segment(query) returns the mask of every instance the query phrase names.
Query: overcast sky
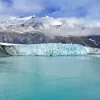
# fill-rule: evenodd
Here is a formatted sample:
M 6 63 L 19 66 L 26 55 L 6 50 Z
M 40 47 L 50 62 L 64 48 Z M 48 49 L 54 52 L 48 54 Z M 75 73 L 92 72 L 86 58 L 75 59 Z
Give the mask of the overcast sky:
M 34 15 L 34 14 L 38 16 L 48 15 L 54 17 L 74 17 L 81 18 L 79 17 L 83 18 L 96 19 L 100 19 L 100 0 L 0 0 L 0 18 L 1 20 L 9 18 L 9 16 L 23 16 Z

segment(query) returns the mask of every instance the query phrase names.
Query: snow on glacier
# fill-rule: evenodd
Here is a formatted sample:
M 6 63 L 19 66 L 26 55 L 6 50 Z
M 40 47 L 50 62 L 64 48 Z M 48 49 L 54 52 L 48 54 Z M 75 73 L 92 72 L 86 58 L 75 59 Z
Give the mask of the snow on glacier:
M 77 44 L 68 44 L 54 43 L 50 43 L 46 44 L 35 44 L 21 45 L 9 45 L 7 46 L 5 45 L 6 50 L 9 55 L 19 55 L 19 56 L 23 55 L 26 56 L 24 55 L 37 56 L 63 56 L 74 55 L 72 56 L 77 55 L 86 55 L 87 53 L 85 47 Z

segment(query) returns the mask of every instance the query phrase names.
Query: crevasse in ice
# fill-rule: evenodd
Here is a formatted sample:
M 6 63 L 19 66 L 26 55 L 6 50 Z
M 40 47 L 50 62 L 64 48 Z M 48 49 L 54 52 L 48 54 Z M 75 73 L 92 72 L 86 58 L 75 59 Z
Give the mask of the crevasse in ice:
M 5 44 L 5 49 L 8 54 L 11 55 L 23 55 L 38 56 L 61 56 L 76 55 L 86 55 L 87 53 L 85 47 L 77 44 L 68 44 L 54 43 L 49 43 L 47 44 L 36 44 L 22 45 L 10 45 L 6 46 Z

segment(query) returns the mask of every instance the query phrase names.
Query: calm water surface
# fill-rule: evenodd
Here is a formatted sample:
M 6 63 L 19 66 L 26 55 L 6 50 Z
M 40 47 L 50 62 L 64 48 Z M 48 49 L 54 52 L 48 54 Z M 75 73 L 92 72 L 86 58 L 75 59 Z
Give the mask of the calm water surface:
M 81 57 L 4 57 L 0 58 L 0 100 L 100 100 L 100 56 L 85 56 Z

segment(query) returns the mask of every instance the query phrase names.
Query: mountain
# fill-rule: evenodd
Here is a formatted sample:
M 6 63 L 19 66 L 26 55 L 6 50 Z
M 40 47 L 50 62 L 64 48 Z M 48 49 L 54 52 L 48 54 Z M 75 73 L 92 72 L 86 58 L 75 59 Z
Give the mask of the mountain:
M 65 44 L 67 43 L 76 44 L 80 44 L 84 46 L 94 47 L 96 48 L 100 48 L 100 22 L 95 20 L 88 20 L 73 18 L 55 18 L 47 16 L 40 17 L 36 17 L 35 15 L 31 16 L 25 17 L 22 16 L 18 18 L 16 17 L 12 17 L 10 20 L 3 22 L 0 23 L 0 42 L 12 43 L 21 44 L 33 44 L 50 43 L 61 43 Z

